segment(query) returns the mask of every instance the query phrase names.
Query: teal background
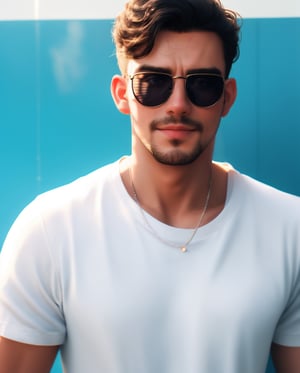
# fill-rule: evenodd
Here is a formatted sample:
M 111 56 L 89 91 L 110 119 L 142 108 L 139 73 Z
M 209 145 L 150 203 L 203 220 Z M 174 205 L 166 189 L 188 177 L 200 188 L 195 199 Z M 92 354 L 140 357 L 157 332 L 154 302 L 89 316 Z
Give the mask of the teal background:
M 118 72 L 111 37 L 111 20 L 95 21 L 32 21 L 0 22 L 0 124 L 0 166 L 1 182 L 0 205 L 0 248 L 10 226 L 22 208 L 38 194 L 49 189 L 68 182 L 102 165 L 130 152 L 130 126 L 128 118 L 117 112 L 110 95 L 110 80 L 112 75 Z M 300 174 L 299 170 L 300 150 L 300 18 L 283 19 L 247 19 L 243 21 L 240 59 L 233 68 L 232 75 L 237 78 L 239 94 L 232 112 L 223 120 L 216 143 L 215 159 L 232 163 L 240 171 L 288 192 L 300 195 Z M 63 48 L 68 39 L 71 56 L 65 62 L 65 82 L 60 83 L 55 72 L 55 53 Z M 51 373 L 62 372 L 58 360 Z M 270 364 L 268 373 L 274 372 Z

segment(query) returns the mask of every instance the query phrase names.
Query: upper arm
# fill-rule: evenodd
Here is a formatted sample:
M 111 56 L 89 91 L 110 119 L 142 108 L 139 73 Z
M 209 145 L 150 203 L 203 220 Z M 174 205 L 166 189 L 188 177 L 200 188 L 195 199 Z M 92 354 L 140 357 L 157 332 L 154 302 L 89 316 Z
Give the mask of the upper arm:
M 0 337 L 0 373 L 49 373 L 50 371 L 57 353 L 59 346 L 39 346 L 16 342 L 2 337 Z
M 271 351 L 272 355 L 272 359 L 277 373 L 300 373 L 300 347 L 288 347 L 273 343 Z

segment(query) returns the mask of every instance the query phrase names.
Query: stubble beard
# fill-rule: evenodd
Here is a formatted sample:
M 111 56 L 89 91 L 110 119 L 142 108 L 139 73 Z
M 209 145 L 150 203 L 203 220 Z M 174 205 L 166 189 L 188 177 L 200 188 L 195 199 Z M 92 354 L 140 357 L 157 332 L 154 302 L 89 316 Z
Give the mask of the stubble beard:
M 153 144 L 151 144 L 150 149 L 152 155 L 156 161 L 160 163 L 165 165 L 176 166 L 181 166 L 188 165 L 192 163 L 202 155 L 203 149 L 202 145 L 198 142 L 193 149 L 189 152 L 182 151 L 179 147 L 181 142 L 173 139 L 170 144 L 173 145 L 174 149 L 167 151 L 162 151 L 157 147 Z
M 152 155 L 156 161 L 162 164 L 173 166 L 182 166 L 190 164 L 194 162 L 201 155 L 204 150 L 204 148 L 200 141 L 200 140 L 195 144 L 194 148 L 188 152 L 180 149 L 181 141 L 176 139 L 172 139 L 174 140 L 170 140 L 170 145 L 174 148 L 171 150 L 165 151 L 158 148 L 155 143 L 151 143 L 149 148 Z M 162 124 L 177 123 L 184 124 L 188 126 L 192 126 L 195 131 L 203 132 L 203 126 L 201 122 L 193 120 L 187 117 L 183 116 L 178 120 L 171 116 L 163 119 L 164 120 L 153 121 L 150 126 L 151 130 L 155 131 L 157 127 Z

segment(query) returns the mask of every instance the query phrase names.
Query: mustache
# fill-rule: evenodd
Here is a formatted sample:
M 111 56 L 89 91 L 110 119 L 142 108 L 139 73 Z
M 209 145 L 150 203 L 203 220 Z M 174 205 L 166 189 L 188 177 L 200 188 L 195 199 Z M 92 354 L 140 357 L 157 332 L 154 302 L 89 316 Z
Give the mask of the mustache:
M 174 124 L 179 124 L 189 126 L 198 131 L 201 132 L 203 131 L 203 126 L 201 122 L 190 118 L 186 116 L 182 116 L 178 118 L 177 118 L 173 116 L 169 116 L 164 118 L 153 120 L 150 124 L 150 128 L 152 131 L 156 130 L 159 126 L 163 125 Z

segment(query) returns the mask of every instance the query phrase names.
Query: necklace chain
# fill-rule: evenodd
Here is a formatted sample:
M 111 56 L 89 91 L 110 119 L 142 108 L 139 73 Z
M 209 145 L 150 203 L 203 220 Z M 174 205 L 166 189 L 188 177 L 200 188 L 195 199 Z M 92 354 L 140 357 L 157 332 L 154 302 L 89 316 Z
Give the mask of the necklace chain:
M 138 206 L 140 210 L 143 219 L 145 223 L 148 227 L 154 236 L 161 242 L 167 245 L 172 247 L 179 248 L 183 254 L 184 253 L 188 250 L 187 249 L 188 245 L 190 244 L 197 232 L 206 213 L 208 206 L 210 198 L 211 192 L 212 178 L 210 175 L 208 191 L 206 197 L 203 209 L 202 209 L 199 220 L 198 220 L 197 224 L 193 230 L 191 236 L 181 245 L 179 247 L 173 243 L 162 238 L 154 229 L 148 220 L 144 211 L 139 201 L 138 195 L 133 181 L 132 172 L 131 168 L 129 168 L 129 173 L 133 195 L 134 199 Z

